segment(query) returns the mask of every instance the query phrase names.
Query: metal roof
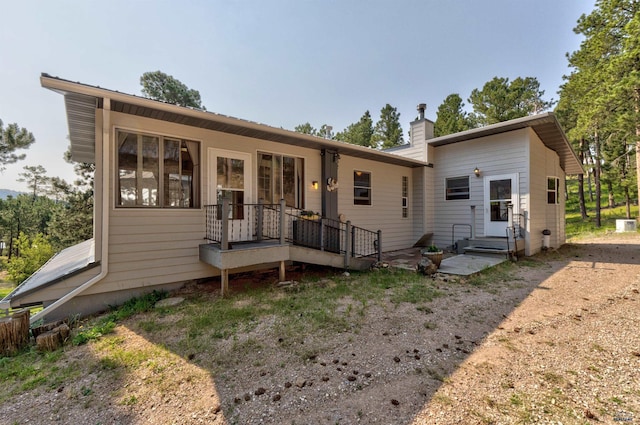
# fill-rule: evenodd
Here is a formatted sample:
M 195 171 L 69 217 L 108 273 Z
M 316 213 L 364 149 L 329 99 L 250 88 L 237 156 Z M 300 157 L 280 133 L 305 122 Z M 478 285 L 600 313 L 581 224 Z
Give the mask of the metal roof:
M 41 85 L 64 95 L 67 112 L 72 151 L 74 160 L 84 162 L 94 162 L 95 140 L 95 110 L 102 107 L 104 99 L 110 99 L 111 110 L 128 114 L 211 130 L 308 148 L 334 150 L 341 154 L 381 162 L 410 167 L 422 167 L 427 165 L 423 162 L 406 158 L 377 150 L 300 133 L 197 109 L 180 106 L 84 84 L 42 74 Z
M 18 299 L 43 288 L 71 277 L 81 272 L 99 265 L 95 260 L 95 248 L 94 239 L 90 239 L 79 244 L 67 248 L 59 252 L 52 257 L 39 269 L 23 282 L 4 298 L 0 304 L 4 304 Z
M 560 159 L 560 164 L 567 174 L 578 174 L 583 173 L 583 168 L 576 154 L 570 144 L 555 115 L 550 112 L 534 115 L 469 130 L 428 140 L 427 143 L 433 146 L 441 146 L 449 144 L 467 141 L 498 134 L 530 127 L 538 136 L 547 147 L 557 153 Z

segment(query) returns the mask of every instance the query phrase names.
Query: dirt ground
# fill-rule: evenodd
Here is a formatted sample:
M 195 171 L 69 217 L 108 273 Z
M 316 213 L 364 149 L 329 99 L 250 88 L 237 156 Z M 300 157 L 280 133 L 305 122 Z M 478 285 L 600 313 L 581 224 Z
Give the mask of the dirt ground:
M 65 348 L 56 366 L 78 370 L 56 388 L 36 387 L 6 400 L 0 407 L 0 424 L 92 423 L 97 424 L 356 424 L 555 424 L 640 423 L 640 236 L 616 234 L 580 241 L 521 262 L 505 279 L 474 286 L 463 281 L 439 280 L 437 285 L 445 294 L 419 310 L 412 304 L 374 304 L 365 311 L 357 332 L 346 331 L 326 337 L 314 335 L 304 336 L 302 343 L 316 354 L 305 362 L 280 345 L 268 321 L 217 346 L 216 353 L 197 351 L 183 358 L 170 350 L 174 342 L 186 336 L 169 333 L 145 333 L 145 322 L 138 317 L 117 326 L 115 335 L 85 346 Z M 213 372 L 209 358 L 224 355 L 234 358 L 227 370 Z M 109 359 L 100 353 L 109 345 L 120 347 Z M 134 368 L 113 366 L 117 359 L 122 364 L 139 364 Z

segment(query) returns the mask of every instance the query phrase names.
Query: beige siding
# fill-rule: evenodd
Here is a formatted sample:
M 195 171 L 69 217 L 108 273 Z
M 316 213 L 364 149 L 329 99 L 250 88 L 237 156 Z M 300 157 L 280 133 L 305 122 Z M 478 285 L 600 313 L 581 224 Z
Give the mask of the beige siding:
M 48 287 L 37 291 L 19 299 L 21 304 L 37 303 L 42 301 L 57 300 L 82 284 L 97 276 L 100 272 L 100 266 L 97 266 Z
M 205 241 L 205 209 L 121 208 L 115 208 L 115 169 L 116 147 L 112 145 L 109 172 L 110 186 L 109 203 L 110 216 L 109 235 L 109 272 L 105 279 L 86 291 L 86 295 L 138 287 L 148 287 L 220 275 L 218 270 L 199 261 L 198 246 Z M 312 188 L 311 181 L 320 181 L 321 173 L 319 151 L 206 130 L 112 112 L 110 133 L 113 138 L 117 128 L 133 131 L 185 138 L 201 142 L 201 165 L 202 177 L 201 198 L 203 206 L 211 202 L 208 198 L 209 188 L 208 149 L 212 148 L 247 153 L 251 154 L 251 173 L 250 190 L 255 203 L 257 191 L 257 152 L 262 151 L 301 157 L 305 159 L 305 208 L 316 211 L 321 209 L 320 191 Z
M 417 145 L 405 147 L 399 150 L 392 151 L 392 153 L 408 158 L 421 161 L 425 161 L 425 150 L 424 143 L 422 143 Z
M 366 160 L 342 156 L 339 163 L 338 172 L 339 176 L 338 205 L 339 213 L 343 214 L 354 225 L 372 230 L 382 230 L 382 251 L 390 251 L 409 247 L 414 243 L 413 218 L 414 212 L 412 208 L 413 199 L 409 198 L 409 218 L 402 218 L 402 176 L 407 176 L 409 180 L 409 191 L 411 195 L 414 183 L 412 169 Z M 372 205 L 353 205 L 353 174 L 355 170 L 371 172 Z
M 452 245 L 452 228 L 454 224 L 472 224 L 472 205 L 476 207 L 475 220 L 476 236 L 482 236 L 484 232 L 484 215 L 486 211 L 484 203 L 484 177 L 494 175 L 517 174 L 519 178 L 519 206 L 521 212 L 526 211 L 528 203 L 528 174 L 527 129 L 512 132 L 434 148 L 434 157 L 433 190 L 435 207 L 434 226 L 434 241 L 438 246 L 445 247 Z M 445 200 L 445 178 L 469 176 L 470 200 Z M 453 241 L 469 235 L 468 228 L 458 226 Z M 473 171 L 477 166 L 481 171 L 481 177 L 476 177 Z
M 531 197 L 530 226 L 529 230 L 531 235 L 530 242 L 527 247 L 526 255 L 532 255 L 540 251 L 542 244 L 542 231 L 548 228 L 551 232 L 550 244 L 554 247 L 558 247 L 565 243 L 565 200 L 564 187 L 565 175 L 559 164 L 559 157 L 555 152 L 545 147 L 535 133 L 531 132 L 531 140 L 530 144 L 531 154 Z M 547 204 L 547 177 L 556 177 L 560 179 L 559 196 L 560 204 Z

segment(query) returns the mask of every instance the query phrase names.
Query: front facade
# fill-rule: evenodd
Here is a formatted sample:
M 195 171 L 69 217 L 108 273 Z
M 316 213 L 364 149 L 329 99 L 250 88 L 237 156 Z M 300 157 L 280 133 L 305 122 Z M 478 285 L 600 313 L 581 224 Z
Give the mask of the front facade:
M 474 236 L 503 237 L 515 221 L 528 256 L 540 250 L 542 229 L 550 229 L 552 247 L 564 244 L 564 202 L 563 183 L 567 170 L 574 173 L 579 166 L 553 114 L 529 118 L 433 139 L 433 123 L 422 116 L 411 124 L 411 143 L 386 153 L 194 109 L 186 108 L 43 75 L 41 85 L 64 95 L 74 161 L 95 163 L 94 238 L 59 254 L 3 300 L 0 309 L 41 304 L 46 308 L 32 319 L 61 317 L 99 311 L 151 290 L 180 288 L 185 282 L 221 276 L 223 294 L 229 273 L 279 266 L 283 280 L 285 262 L 298 261 L 342 267 L 356 267 L 357 259 L 375 259 L 377 253 L 410 247 L 422 239 L 450 249 Z

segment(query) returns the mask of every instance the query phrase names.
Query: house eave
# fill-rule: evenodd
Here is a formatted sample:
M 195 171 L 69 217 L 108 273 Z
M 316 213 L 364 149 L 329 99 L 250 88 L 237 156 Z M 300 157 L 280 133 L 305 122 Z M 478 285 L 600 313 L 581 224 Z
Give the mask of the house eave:
M 83 162 L 93 162 L 93 152 L 95 148 L 95 129 L 92 134 L 87 130 L 91 127 L 95 128 L 95 108 L 102 108 L 102 100 L 106 98 L 111 99 L 111 110 L 122 113 L 242 136 L 319 150 L 332 150 L 338 153 L 369 160 L 414 168 L 426 166 L 423 162 L 368 148 L 300 133 L 197 109 L 179 106 L 163 102 L 88 85 L 42 74 L 41 79 L 42 86 L 60 93 L 65 96 L 72 149 L 78 152 L 78 157 L 92 160 Z M 89 113 L 89 105 L 93 105 L 93 114 Z
M 516 119 L 469 130 L 428 140 L 428 144 L 435 147 L 472 140 L 503 133 L 527 128 L 531 128 L 548 148 L 556 152 L 560 159 L 560 164 L 566 174 L 579 174 L 583 172 L 582 166 L 575 152 L 571 146 L 555 115 L 550 112 L 540 114 Z

